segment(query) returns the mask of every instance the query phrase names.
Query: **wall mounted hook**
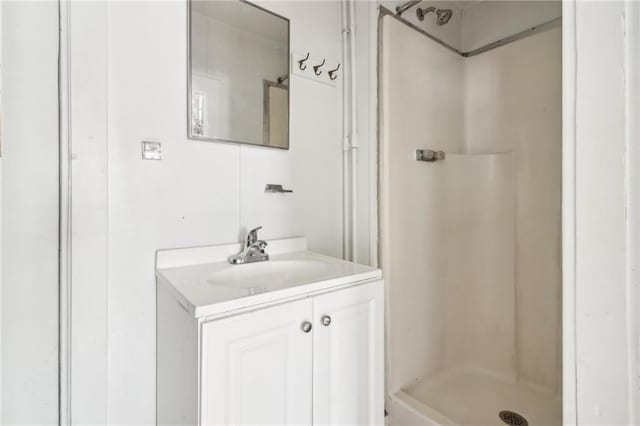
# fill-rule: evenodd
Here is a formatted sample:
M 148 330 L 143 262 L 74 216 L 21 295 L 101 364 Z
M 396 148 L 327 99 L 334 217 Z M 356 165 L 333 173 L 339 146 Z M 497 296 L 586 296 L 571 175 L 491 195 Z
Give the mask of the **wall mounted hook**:
M 340 68 L 340 64 L 341 66 L 340 62 L 335 69 L 328 71 L 328 73 L 330 80 L 336 80 L 337 78 L 337 72 Z
M 321 75 L 322 71 L 318 69 L 320 69 L 323 65 L 324 66 L 326 59 L 323 59 L 322 63 L 319 64 L 314 66 L 313 67 L 315 75 L 317 76 Z
M 310 55 L 310 53 L 308 52 L 305 58 L 302 59 L 298 61 L 300 70 L 305 70 L 307 67 L 308 66 L 304 63 L 309 59 Z

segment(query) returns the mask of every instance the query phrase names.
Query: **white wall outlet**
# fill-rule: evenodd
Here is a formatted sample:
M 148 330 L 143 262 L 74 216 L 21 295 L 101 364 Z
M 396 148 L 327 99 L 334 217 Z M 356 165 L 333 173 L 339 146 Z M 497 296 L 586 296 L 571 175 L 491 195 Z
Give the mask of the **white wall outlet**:
M 149 160 L 162 160 L 163 156 L 162 149 L 162 145 L 160 142 L 142 141 L 142 159 Z

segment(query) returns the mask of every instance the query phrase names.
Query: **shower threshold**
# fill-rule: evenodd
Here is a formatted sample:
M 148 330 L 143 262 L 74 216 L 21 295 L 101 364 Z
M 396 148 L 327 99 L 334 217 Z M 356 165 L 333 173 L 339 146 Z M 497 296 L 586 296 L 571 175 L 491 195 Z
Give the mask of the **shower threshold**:
M 531 425 L 558 426 L 562 424 L 562 410 L 560 398 L 554 394 L 525 384 L 503 379 L 493 374 L 475 370 L 456 370 L 445 372 L 421 381 L 390 396 L 388 403 L 389 415 L 388 422 L 389 426 L 422 425 L 458 425 L 462 426 L 501 425 L 509 424 L 500 419 L 500 412 L 511 412 L 519 414 Z

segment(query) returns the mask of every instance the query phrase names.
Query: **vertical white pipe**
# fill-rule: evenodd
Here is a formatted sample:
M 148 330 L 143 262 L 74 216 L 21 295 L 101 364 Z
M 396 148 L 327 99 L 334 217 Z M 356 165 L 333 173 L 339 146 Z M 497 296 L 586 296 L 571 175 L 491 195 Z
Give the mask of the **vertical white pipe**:
M 382 52 L 379 52 L 378 39 L 378 31 L 381 31 L 377 24 L 378 20 L 378 8 L 377 3 L 368 2 L 369 40 L 369 92 L 370 96 L 369 109 L 368 113 L 373 119 L 369 120 L 369 133 L 370 137 L 369 160 L 369 174 L 368 172 L 369 186 L 368 192 L 369 194 L 369 236 L 368 240 L 369 246 L 369 264 L 374 267 L 379 267 L 379 248 L 378 244 L 379 234 L 379 228 L 378 223 L 379 217 L 378 206 L 378 178 L 379 174 L 378 163 L 379 150 L 378 105 L 378 55 Z
M 357 168 L 357 151 L 358 147 L 357 128 L 357 96 L 355 58 L 355 4 L 353 0 L 342 0 L 343 29 L 343 62 L 345 70 L 343 84 L 343 209 L 343 254 L 346 260 L 357 261 L 357 229 L 357 195 L 358 191 Z
M 351 158 L 351 231 L 352 235 L 351 240 L 351 260 L 357 261 L 358 246 L 357 241 L 358 241 L 357 212 L 358 193 L 357 188 L 358 181 L 357 176 L 358 141 L 357 132 L 357 97 L 356 74 L 355 41 L 355 0 L 350 0 L 349 26 L 350 72 L 350 79 L 349 83 L 351 91 L 351 136 L 350 138 Z
M 350 229 L 350 208 L 349 195 L 350 191 L 349 184 L 349 151 L 350 147 L 349 136 L 349 109 L 347 100 L 349 87 L 347 79 L 343 77 L 342 88 L 343 86 L 343 259 L 350 259 L 351 254 L 350 249 L 351 244 L 350 241 L 351 234 Z M 347 70 L 348 54 L 347 50 L 348 44 L 349 29 L 346 0 L 342 0 L 342 38 L 343 56 L 342 61 L 344 70 Z
M 70 90 L 69 77 L 70 69 L 69 56 L 70 44 L 69 33 L 70 5 L 68 1 L 64 0 L 59 2 L 60 37 L 59 42 L 59 148 L 60 173 L 59 232 L 60 255 L 59 272 L 59 425 L 71 425 L 71 350 L 70 346 L 71 332 L 71 216 L 71 176 L 70 157 L 71 153 L 70 126 Z

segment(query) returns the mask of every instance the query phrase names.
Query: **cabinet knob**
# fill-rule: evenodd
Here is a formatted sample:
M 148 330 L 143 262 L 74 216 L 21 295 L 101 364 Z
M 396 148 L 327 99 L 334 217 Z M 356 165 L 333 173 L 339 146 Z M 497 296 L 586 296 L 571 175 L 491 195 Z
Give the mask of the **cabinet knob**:
M 323 317 L 322 315 L 321 321 L 324 326 L 328 326 L 331 324 L 332 320 L 332 318 L 328 315 L 324 315 Z
M 312 324 L 308 321 L 304 321 L 301 326 L 302 331 L 306 333 L 309 333 L 312 329 Z

